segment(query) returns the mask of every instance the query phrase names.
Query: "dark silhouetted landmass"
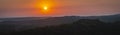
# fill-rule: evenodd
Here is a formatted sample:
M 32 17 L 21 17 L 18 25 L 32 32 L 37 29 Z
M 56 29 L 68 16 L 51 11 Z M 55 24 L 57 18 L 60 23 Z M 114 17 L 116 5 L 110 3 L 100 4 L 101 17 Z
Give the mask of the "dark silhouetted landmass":
M 120 25 L 120 22 L 119 21 L 114 23 L 105 23 L 98 20 L 93 20 L 85 19 L 81 19 L 77 21 L 70 24 L 63 24 L 56 26 L 52 26 L 40 27 L 32 29 L 21 31 L 17 32 L 13 32 L 10 34 L 15 35 L 112 35 L 119 34 L 120 35 L 119 33 L 120 31 L 120 27 L 119 29 Z
M 73 16 L 58 17 L 43 17 L 45 18 L 39 17 L 32 17 L 30 18 L 31 17 L 21 18 L 1 18 L 0 21 L 0 35 L 118 35 L 116 34 L 120 35 L 119 33 L 120 31 L 120 16 L 118 13 L 117 15 L 103 16 L 91 16 L 87 17 Z

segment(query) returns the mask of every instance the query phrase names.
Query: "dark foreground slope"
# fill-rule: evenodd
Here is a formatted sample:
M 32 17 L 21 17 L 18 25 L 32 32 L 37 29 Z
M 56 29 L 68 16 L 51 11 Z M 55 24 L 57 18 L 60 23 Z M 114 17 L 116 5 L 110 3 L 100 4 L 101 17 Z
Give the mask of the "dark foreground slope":
M 80 19 L 90 19 L 89 21 L 93 20 L 92 19 L 97 19 L 101 21 L 99 22 L 103 21 L 101 22 L 108 23 L 113 23 L 117 21 L 120 21 L 120 14 L 115 14 L 117 15 L 113 15 L 99 16 L 85 16 L 87 17 L 83 16 L 71 16 L 57 17 L 23 17 L 19 18 L 21 17 L 11 18 L 0 18 L 0 32 L 5 32 L 18 31 L 26 30 L 38 27 L 50 26 L 64 24 L 68 24 L 69 26 L 69 24 L 77 21 Z M 79 20 L 81 21 L 83 21 L 83 20 Z M 88 22 L 88 21 L 87 20 L 87 22 Z M 82 23 L 81 22 L 81 24 L 82 24 Z M 91 24 L 91 23 L 90 22 L 90 24 Z
M 50 26 L 64 24 L 71 23 L 76 21 L 80 19 L 77 17 L 49 17 L 43 18 L 45 17 L 41 18 L 43 17 L 34 17 L 32 18 L 29 17 L 25 18 L 6 18 L 2 19 L 4 18 L 0 19 L 0 32 L 6 32 L 13 31 L 17 31 L 26 30 L 38 27 Z
M 98 20 L 88 19 L 79 19 L 81 20 L 68 24 L 64 24 L 57 26 L 49 26 L 43 27 L 32 29 L 21 31 L 17 32 L 19 31 L 15 32 L 12 32 L 8 34 L 5 35 L 120 35 L 119 33 L 120 31 L 120 22 L 118 21 L 117 21 L 113 23 L 105 23 Z

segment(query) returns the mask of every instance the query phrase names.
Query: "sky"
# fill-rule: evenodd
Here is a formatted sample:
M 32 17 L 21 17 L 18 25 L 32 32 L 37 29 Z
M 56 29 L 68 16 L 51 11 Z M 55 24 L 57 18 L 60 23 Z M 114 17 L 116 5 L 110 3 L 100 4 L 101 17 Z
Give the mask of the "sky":
M 48 16 L 94 16 L 107 15 L 116 14 L 120 14 L 120 1 L 119 3 L 120 0 L 0 0 L 0 17 L 35 17 L 33 16 L 37 17 L 41 16 L 39 17 Z M 46 14 L 43 14 L 42 10 L 43 11 L 42 7 L 43 8 L 42 6 L 46 6 L 44 5 L 48 6 L 48 10 Z

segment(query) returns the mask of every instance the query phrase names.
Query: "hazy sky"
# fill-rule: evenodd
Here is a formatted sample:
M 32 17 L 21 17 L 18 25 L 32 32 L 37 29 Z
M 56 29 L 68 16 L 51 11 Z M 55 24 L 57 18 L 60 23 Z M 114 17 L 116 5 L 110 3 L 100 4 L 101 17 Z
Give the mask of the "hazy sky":
M 101 15 L 116 14 L 120 14 L 120 1 L 119 3 L 120 0 L 0 0 L 0 17 L 6 17 L 21 16 L 60 16 L 73 15 L 88 16 L 91 15 L 89 16 L 93 15 L 91 16 Z M 40 14 L 40 11 L 36 11 L 39 9 L 36 9 L 36 4 L 42 3 L 40 2 L 42 1 L 46 1 L 54 3 L 52 5 L 53 7 L 49 10 L 55 10 L 53 11 L 49 11 L 54 13 L 43 15 L 45 14 Z

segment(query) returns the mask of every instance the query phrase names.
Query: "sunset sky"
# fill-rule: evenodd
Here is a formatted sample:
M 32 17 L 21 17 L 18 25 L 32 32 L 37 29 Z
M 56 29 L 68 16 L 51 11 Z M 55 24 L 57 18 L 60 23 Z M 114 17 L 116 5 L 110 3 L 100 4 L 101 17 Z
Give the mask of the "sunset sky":
M 120 14 L 120 0 L 0 0 L 0 17 L 24 17 L 28 16 L 26 17 L 41 16 L 39 17 L 44 16 L 68 16 L 72 15 L 81 16 L 92 16 L 103 15 L 116 14 Z M 44 9 L 46 5 L 47 9 L 45 12 Z M 46 14 L 43 13 L 44 11 L 45 13 Z

